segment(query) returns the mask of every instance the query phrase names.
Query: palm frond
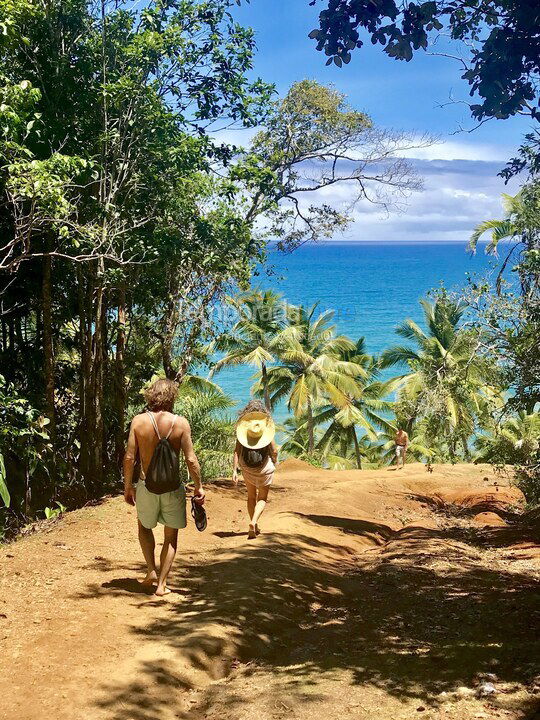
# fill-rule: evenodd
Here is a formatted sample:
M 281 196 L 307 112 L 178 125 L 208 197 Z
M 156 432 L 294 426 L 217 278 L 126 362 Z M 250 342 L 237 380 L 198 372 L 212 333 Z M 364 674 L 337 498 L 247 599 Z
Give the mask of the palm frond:
M 384 351 L 381 355 L 380 363 L 382 368 L 386 368 L 398 364 L 406 364 L 412 362 L 420 362 L 420 355 L 413 349 L 406 346 L 394 346 Z
M 423 330 L 411 319 L 408 319 L 396 328 L 396 333 L 406 339 L 415 341 L 422 345 L 427 339 L 427 337 Z

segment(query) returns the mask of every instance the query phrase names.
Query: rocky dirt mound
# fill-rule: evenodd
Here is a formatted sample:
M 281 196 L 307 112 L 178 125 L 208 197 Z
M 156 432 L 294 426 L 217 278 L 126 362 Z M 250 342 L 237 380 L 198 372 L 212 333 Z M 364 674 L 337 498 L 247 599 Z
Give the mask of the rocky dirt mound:
M 486 467 L 463 466 L 437 467 L 429 474 L 422 465 L 409 465 L 404 471 L 326 472 L 289 460 L 280 467 L 260 538 L 248 542 L 243 489 L 217 485 L 208 493 L 209 530 L 199 535 L 192 525 L 182 534 L 178 560 L 171 583 L 174 592 L 163 602 L 147 594 L 135 579 L 143 570 L 136 541 L 134 511 L 117 499 L 70 514 L 50 529 L 1 549 L 0 629 L 3 671 L 0 675 L 0 718 L 84 720 L 233 720 L 338 717 L 404 720 L 408 718 L 531 718 L 538 705 L 539 640 L 532 630 L 540 619 L 539 594 L 540 550 L 527 529 L 509 520 L 508 527 L 477 527 L 467 515 L 457 517 L 440 512 L 430 499 L 480 496 L 497 483 L 508 499 L 507 513 L 520 498 Z

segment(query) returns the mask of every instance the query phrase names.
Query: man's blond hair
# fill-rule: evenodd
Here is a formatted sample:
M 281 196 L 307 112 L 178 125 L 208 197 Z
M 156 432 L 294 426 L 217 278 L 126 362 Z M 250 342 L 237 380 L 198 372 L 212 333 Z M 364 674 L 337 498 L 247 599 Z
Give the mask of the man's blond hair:
M 172 412 L 173 410 L 178 391 L 178 383 L 168 379 L 158 379 L 145 390 L 144 395 L 149 410 L 156 412 L 161 411 L 165 411 Z

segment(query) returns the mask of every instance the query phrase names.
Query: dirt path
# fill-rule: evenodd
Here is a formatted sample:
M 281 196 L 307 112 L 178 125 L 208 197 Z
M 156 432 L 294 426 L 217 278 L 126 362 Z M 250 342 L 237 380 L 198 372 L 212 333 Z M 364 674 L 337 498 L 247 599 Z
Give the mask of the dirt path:
M 247 541 L 243 490 L 217 484 L 208 493 L 209 530 L 199 535 L 191 524 L 181 537 L 180 553 L 170 584 L 175 592 L 162 601 L 142 592 L 135 579 L 143 572 L 135 535 L 135 513 L 118 498 L 70 514 L 48 530 L 0 548 L 0 718 L 24 720 L 171 720 L 175 718 L 218 720 L 342 718 L 397 720 L 404 718 L 533 718 L 540 707 L 540 601 L 540 550 L 533 535 L 503 527 L 487 530 L 467 520 L 435 512 L 437 504 L 476 505 L 477 510 L 505 509 L 520 493 L 496 484 L 488 467 L 442 466 L 429 475 L 421 465 L 410 465 L 403 471 L 328 472 L 290 460 L 281 466 L 259 539 Z M 482 672 L 498 691 L 491 697 L 477 698 Z

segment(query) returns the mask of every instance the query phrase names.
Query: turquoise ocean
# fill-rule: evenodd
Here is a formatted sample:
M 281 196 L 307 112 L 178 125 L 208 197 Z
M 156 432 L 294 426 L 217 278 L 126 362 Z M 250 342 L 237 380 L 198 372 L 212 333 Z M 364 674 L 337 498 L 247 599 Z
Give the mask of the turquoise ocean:
M 329 243 L 303 246 L 291 254 L 283 254 L 271 249 L 266 266 L 258 271 L 253 280 L 253 287 L 270 288 L 282 294 L 290 303 L 309 305 L 317 303 L 320 311 L 330 309 L 335 311 L 334 321 L 338 331 L 355 339 L 364 335 L 368 353 L 377 354 L 394 343 L 403 342 L 395 333 L 396 326 L 408 317 L 422 325 L 422 309 L 418 301 L 443 283 L 449 289 L 459 288 L 467 283 L 467 278 L 483 277 L 494 268 L 494 259 L 484 254 L 484 247 L 479 247 L 476 255 L 468 254 L 466 244 L 454 243 L 378 244 L 362 243 Z M 214 379 L 233 399 L 239 408 L 249 399 L 254 369 L 247 367 L 237 367 L 221 371 Z M 284 406 L 276 409 L 276 419 L 281 421 L 288 415 Z

